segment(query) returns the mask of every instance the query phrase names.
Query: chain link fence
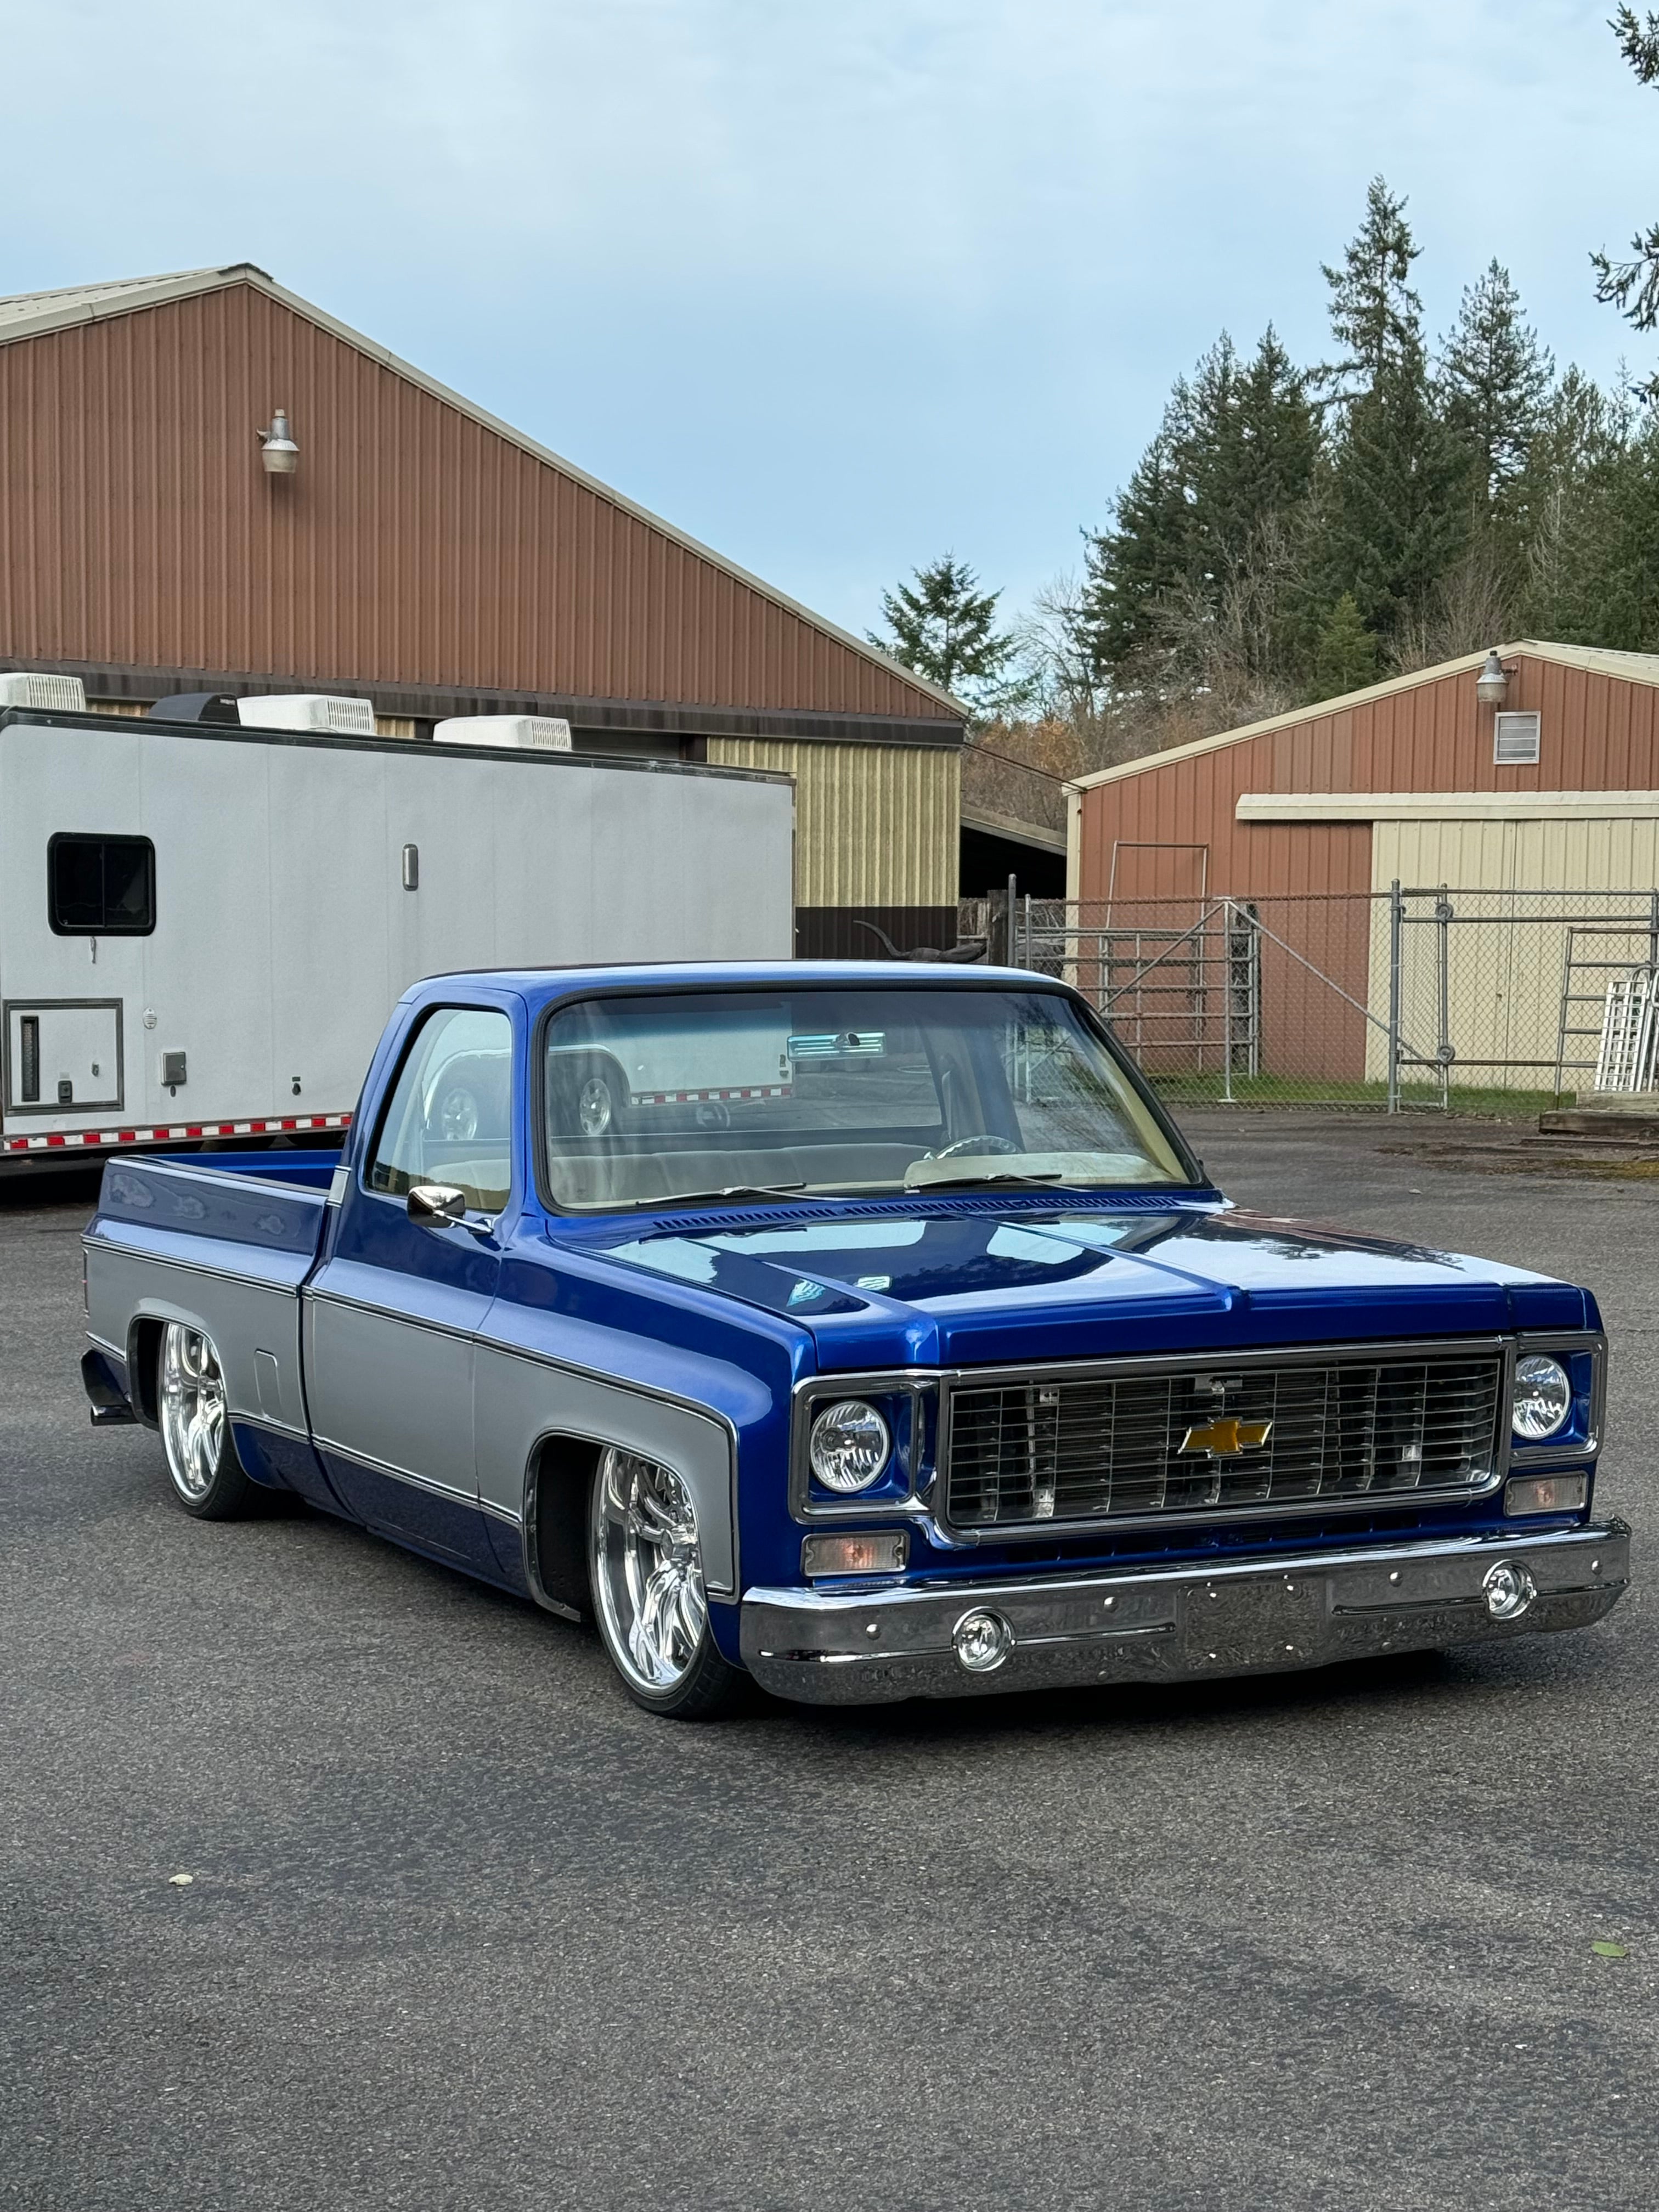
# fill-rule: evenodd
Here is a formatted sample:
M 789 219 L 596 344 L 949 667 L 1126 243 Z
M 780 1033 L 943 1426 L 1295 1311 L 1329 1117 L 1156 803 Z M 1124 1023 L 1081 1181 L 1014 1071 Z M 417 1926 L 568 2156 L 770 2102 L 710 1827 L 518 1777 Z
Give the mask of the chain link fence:
M 1396 884 L 1381 893 L 1078 902 L 1009 896 L 963 902 L 958 934 L 998 959 L 1069 980 L 1091 997 L 1162 1093 L 1184 1103 L 1321 1105 L 1529 1116 L 1560 1103 L 1659 1089 L 1659 890 L 1469 890 Z

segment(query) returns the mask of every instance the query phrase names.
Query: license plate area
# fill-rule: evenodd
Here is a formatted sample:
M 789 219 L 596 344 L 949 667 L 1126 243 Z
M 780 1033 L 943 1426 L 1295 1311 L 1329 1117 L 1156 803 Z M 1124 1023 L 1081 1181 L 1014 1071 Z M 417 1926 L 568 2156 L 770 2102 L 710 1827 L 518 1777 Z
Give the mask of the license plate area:
M 1316 1658 L 1323 1643 L 1328 1601 L 1328 1581 L 1322 1574 L 1303 1575 L 1292 1570 L 1281 1576 L 1237 1581 L 1224 1579 L 1188 1590 L 1185 1598 L 1183 1632 L 1188 1664 L 1193 1672 L 1230 1672 L 1257 1667 L 1282 1668 Z

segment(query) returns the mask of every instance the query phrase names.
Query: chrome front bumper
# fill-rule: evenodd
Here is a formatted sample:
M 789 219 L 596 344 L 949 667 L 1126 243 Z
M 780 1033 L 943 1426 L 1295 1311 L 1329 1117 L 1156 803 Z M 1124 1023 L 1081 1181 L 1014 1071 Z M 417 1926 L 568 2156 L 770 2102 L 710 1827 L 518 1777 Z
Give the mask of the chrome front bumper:
M 1586 1626 L 1609 1612 L 1628 1582 L 1629 1529 L 1617 1520 L 1598 1527 L 1321 1551 L 1295 1557 L 1032 1579 L 866 1589 L 750 1589 L 741 1604 L 741 1650 L 745 1665 L 766 1690 L 802 1702 L 850 1705 L 1130 1681 L 1170 1681 L 1320 1667 L 1340 1662 Z M 999 1613 L 1012 1632 L 1012 1648 L 993 1673 L 970 1673 L 956 1656 L 953 1632 L 964 1613 L 984 1608 Z M 1504 1561 L 1525 1570 L 1536 1595 L 1511 1619 L 1492 1616 L 1484 1578 Z

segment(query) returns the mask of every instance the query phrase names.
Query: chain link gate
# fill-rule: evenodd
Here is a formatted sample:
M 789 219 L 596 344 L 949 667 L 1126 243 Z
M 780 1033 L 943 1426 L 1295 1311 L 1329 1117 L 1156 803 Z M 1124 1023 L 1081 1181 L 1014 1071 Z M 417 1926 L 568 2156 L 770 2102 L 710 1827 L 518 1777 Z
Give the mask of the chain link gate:
M 1571 1092 L 1659 1083 L 1659 891 L 1516 890 L 1395 884 L 1385 892 L 1249 898 L 1234 896 L 1080 902 L 1006 896 L 963 904 L 963 939 L 981 932 L 994 959 L 1063 978 L 1085 991 L 1164 1096 L 1185 1103 L 1344 1106 L 1529 1115 Z
M 1659 960 L 1659 890 L 1599 892 L 1409 887 L 1392 886 L 1387 1070 L 1389 1111 L 1423 1103 L 1444 1110 L 1494 1091 L 1518 1107 L 1552 1106 L 1568 1095 L 1643 1088 L 1655 1079 L 1651 1007 Z

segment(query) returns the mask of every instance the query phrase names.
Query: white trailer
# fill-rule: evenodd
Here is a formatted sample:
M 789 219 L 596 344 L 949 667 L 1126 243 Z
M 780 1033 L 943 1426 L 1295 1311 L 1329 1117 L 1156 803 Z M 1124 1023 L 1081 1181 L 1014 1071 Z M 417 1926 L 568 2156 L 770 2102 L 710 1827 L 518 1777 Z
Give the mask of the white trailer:
M 0 1169 L 128 1146 L 336 1131 L 348 1125 L 365 1068 L 392 1005 L 412 981 L 445 969 L 789 956 L 793 947 L 793 784 L 787 777 L 678 763 L 592 757 L 556 749 L 479 750 L 476 739 L 444 745 L 27 708 L 0 712 L 0 999 L 3 1006 Z

